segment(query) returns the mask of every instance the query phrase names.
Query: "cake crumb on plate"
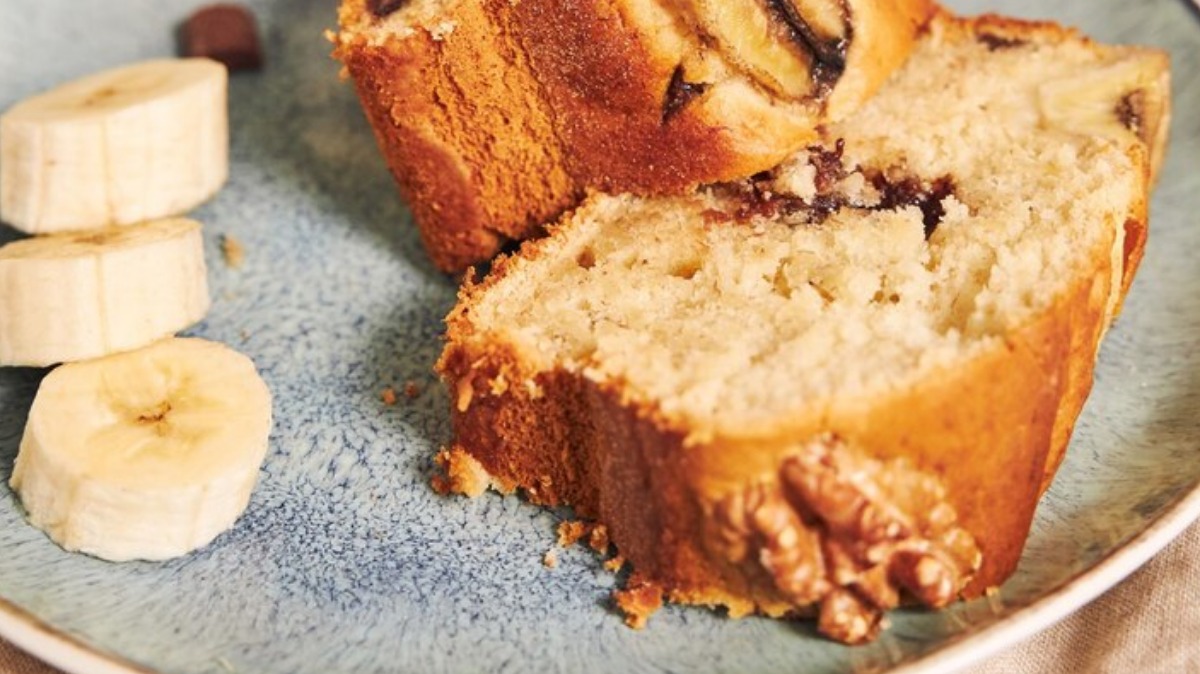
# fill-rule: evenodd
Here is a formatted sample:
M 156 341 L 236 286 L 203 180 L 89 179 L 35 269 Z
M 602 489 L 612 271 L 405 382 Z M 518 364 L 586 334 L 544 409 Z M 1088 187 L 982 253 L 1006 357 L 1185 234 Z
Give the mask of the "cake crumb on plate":
M 583 522 L 578 520 L 562 521 L 557 525 L 558 544 L 562 547 L 568 547 L 579 541 L 583 536 L 587 534 L 587 525 Z
M 227 266 L 235 269 L 241 267 L 245 258 L 245 249 L 242 243 L 231 235 L 226 234 L 221 236 L 220 243 L 222 254 L 225 262 Z

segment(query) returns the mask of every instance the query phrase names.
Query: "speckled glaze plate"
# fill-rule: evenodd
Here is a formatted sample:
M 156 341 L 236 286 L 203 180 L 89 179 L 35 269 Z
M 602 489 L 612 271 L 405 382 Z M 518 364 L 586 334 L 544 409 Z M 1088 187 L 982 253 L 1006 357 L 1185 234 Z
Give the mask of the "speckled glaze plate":
M 448 440 L 448 401 L 430 371 L 440 347 L 441 318 L 452 304 L 456 286 L 427 263 L 348 84 L 341 81 L 320 32 L 334 24 L 334 0 L 254 1 L 267 47 L 268 68 L 231 80 L 232 169 L 230 181 L 217 198 L 193 213 L 205 226 L 215 307 L 193 333 L 229 343 L 254 358 L 275 395 L 277 419 L 266 464 L 248 510 L 235 528 L 202 551 L 173 562 L 112 564 L 63 552 L 25 522 L 19 502 L 0 486 L 0 634 L 60 667 L 77 672 L 267 673 L 512 671 L 601 672 L 839 672 L 918 668 L 948 672 L 1047 626 L 1114 584 L 1162 547 L 1200 512 L 1200 267 L 1193 252 L 1200 249 L 1200 62 L 1200 22 L 1193 8 L 1178 0 L 955 1 L 957 10 L 1061 19 L 1107 41 L 1157 44 L 1174 52 L 1176 113 L 1168 164 L 1154 199 L 1151 242 L 1128 306 L 1101 353 L 1094 393 L 1081 419 L 1068 459 L 1040 508 L 1021 568 L 998 596 L 937 613 L 899 612 L 892 628 L 877 644 L 853 650 L 818 639 L 810 626 L 758 619 L 731 621 L 702 609 L 668 607 L 642 633 L 627 629 L 607 605 L 614 579 L 587 550 L 561 550 L 558 569 L 542 566 L 557 520 L 566 516 L 492 494 L 474 500 L 438 497 L 428 487 L 434 451 Z M 61 81 L 105 67 L 174 53 L 174 28 L 197 3 L 184 0 L 0 1 L 0 108 Z M 0 475 L 6 482 L 41 371 L 0 369 Z M 246 263 L 236 270 L 221 263 L 220 236 L 233 235 L 246 247 Z M 420 394 L 387 407 L 379 392 L 418 383 Z

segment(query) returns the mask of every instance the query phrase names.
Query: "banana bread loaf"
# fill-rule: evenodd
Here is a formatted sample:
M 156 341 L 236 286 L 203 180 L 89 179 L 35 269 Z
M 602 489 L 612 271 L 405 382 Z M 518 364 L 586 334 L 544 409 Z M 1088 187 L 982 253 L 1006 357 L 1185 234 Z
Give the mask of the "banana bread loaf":
M 660 595 L 677 602 L 727 606 L 731 614 L 789 615 L 817 609 L 821 631 L 849 643 L 872 638 L 888 609 L 905 599 L 936 607 L 1000 584 L 1016 568 L 1037 502 L 1059 463 L 1088 390 L 1100 339 L 1117 312 L 1141 257 L 1147 230 L 1147 194 L 1164 147 L 1169 110 L 1167 58 L 1157 50 L 1101 46 L 1058 26 L 984 17 L 971 20 L 936 16 L 907 65 L 864 107 L 771 171 L 677 197 L 594 196 L 544 238 L 499 261 L 483 282 L 466 284 L 448 321 L 448 342 L 438 367 L 452 392 L 454 444 L 440 455 L 442 488 L 474 495 L 490 485 L 505 492 L 520 488 L 536 503 L 573 505 L 580 515 L 601 521 L 633 570 L 632 588 L 618 599 L 639 621 Z
M 342 0 L 335 52 L 352 77 L 381 149 L 411 209 L 433 261 L 444 270 L 457 270 L 490 257 L 508 240 L 525 238 L 578 201 L 585 188 L 643 193 L 681 192 L 702 183 L 742 178 L 775 165 L 788 154 L 815 139 L 818 124 L 851 113 L 907 56 L 917 31 L 931 13 L 931 0 L 480 0 Z

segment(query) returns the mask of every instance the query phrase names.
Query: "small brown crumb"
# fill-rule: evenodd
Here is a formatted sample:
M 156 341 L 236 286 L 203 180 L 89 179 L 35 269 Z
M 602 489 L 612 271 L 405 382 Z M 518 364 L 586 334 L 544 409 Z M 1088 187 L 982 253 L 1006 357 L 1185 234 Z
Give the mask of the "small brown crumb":
M 385 405 L 392 406 L 396 404 L 397 400 L 397 395 L 395 390 L 390 386 L 383 389 L 380 395 L 382 401 Z
M 433 476 L 431 480 L 431 487 L 440 494 L 459 493 L 473 498 L 479 496 L 490 487 L 494 487 L 506 493 L 512 490 L 503 484 L 494 484 L 492 479 L 479 461 L 459 447 L 456 446 L 448 450 L 442 450 L 435 456 L 435 462 L 442 472 Z
M 558 564 L 558 558 L 556 552 L 553 550 L 549 550 L 544 554 L 542 562 L 545 567 L 552 569 L 557 568 Z
M 624 565 L 626 561 L 624 557 L 620 555 L 617 555 L 603 562 L 603 568 L 608 571 L 614 573 L 619 572 Z
M 431 479 L 430 484 L 432 489 L 439 495 L 446 496 L 454 492 L 453 491 L 452 484 L 447 476 L 440 474 L 435 474 Z
M 420 395 L 421 389 L 419 385 L 414 381 L 410 380 L 405 383 L 403 391 L 405 396 L 410 400 L 414 399 Z
M 245 248 L 237 239 L 230 235 L 226 234 L 221 237 L 220 244 L 224 260 L 227 266 L 231 268 L 240 268 L 244 262 L 245 256 Z
M 640 630 L 644 628 L 648 620 L 663 605 L 663 591 L 661 587 L 654 583 L 648 581 L 635 574 L 630 579 L 625 589 L 614 591 L 612 596 L 618 607 L 625 615 L 625 622 L 631 628 Z
M 560 522 L 557 527 L 558 543 L 561 547 L 568 547 L 579 541 L 583 536 L 587 534 L 587 526 L 584 522 L 575 520 Z
M 589 546 L 594 550 L 602 554 L 607 552 L 610 544 L 610 540 L 605 525 L 601 524 L 597 524 L 591 530 L 589 534 Z

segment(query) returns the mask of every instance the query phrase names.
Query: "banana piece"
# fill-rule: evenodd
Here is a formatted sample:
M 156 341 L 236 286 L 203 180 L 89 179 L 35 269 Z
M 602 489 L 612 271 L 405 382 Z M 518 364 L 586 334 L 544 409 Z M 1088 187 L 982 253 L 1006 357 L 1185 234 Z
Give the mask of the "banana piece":
M 169 59 L 147 61 L 91 75 L 22 101 L 0 116 L 0 218 L 22 231 L 38 234 L 121 225 L 183 213 L 212 196 L 225 181 L 228 173 L 227 73 L 225 67 L 209 59 Z
M 789 99 L 804 100 L 825 95 L 844 69 L 847 44 L 848 8 L 842 0 L 682 0 L 701 31 L 712 37 L 726 56 L 761 85 L 775 94 Z
M 138 348 L 190 326 L 201 319 L 210 307 L 200 223 L 187 219 L 171 219 L 76 234 L 63 234 L 19 240 L 0 247 L 0 365 L 44 366 L 62 362 L 80 360 Z
M 1084 75 L 1048 81 L 1040 87 L 1038 97 L 1039 109 L 1044 125 L 1065 131 L 1122 140 L 1141 140 L 1153 151 L 1160 129 L 1149 125 L 1160 119 L 1167 103 L 1169 84 L 1165 81 L 1161 64 L 1150 58 L 1125 58 L 1104 68 L 1093 70 Z
M 199 339 L 169 338 L 141 350 L 60 366 L 44 378 L 33 402 L 10 483 L 22 502 L 31 523 L 68 551 L 80 551 L 111 561 L 168 559 L 205 546 L 234 523 L 247 505 L 267 449 L 272 420 L 270 392 L 248 358 L 223 345 Z

